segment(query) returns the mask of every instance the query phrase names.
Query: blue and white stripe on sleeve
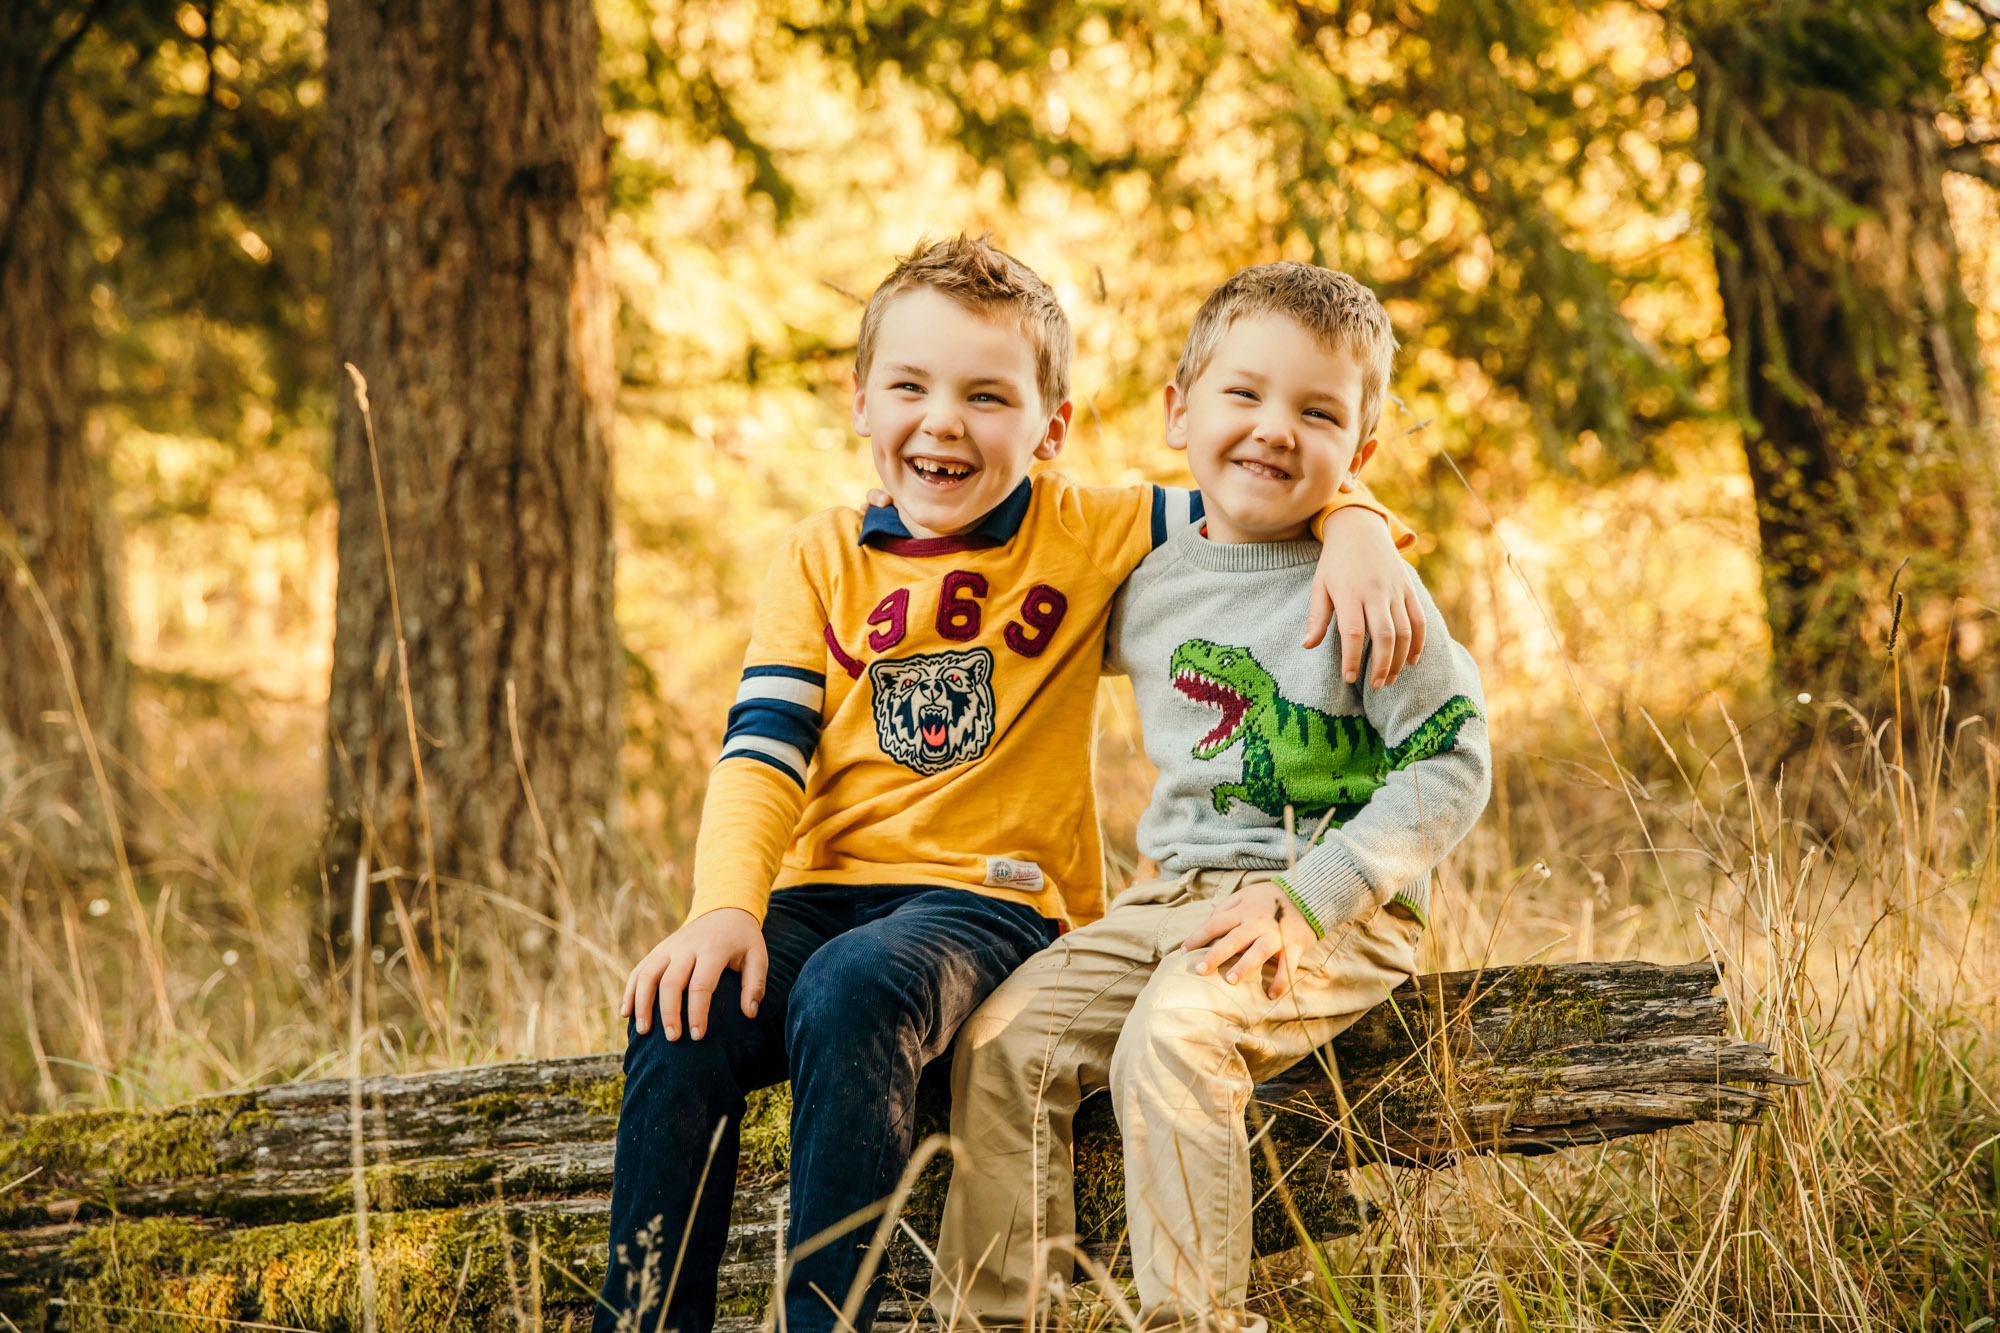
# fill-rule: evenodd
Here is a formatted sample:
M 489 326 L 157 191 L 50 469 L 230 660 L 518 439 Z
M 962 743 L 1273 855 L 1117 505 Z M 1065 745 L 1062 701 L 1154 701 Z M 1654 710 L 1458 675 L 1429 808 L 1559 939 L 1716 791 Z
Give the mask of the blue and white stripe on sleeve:
M 768 665 L 746 667 L 728 722 L 721 758 L 745 758 L 766 764 L 805 786 L 807 769 L 820 739 L 825 691 L 825 673 L 790 666 Z
M 1199 492 L 1155 485 L 1153 491 L 1151 544 L 1155 550 L 1181 529 L 1201 521 L 1204 516 L 1203 500 Z

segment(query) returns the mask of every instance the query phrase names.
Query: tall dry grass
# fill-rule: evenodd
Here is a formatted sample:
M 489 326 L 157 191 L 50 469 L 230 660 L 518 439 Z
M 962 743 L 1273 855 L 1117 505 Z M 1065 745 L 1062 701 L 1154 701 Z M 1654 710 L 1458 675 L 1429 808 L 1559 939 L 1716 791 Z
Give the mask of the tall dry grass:
M 1688 1129 L 1539 1159 L 1476 1159 L 1439 1173 L 1364 1168 L 1359 1186 L 1375 1206 L 1371 1228 L 1320 1255 L 1325 1282 L 1294 1253 L 1261 1274 L 1258 1297 L 1274 1322 L 1304 1328 L 1990 1328 L 2000 1304 L 2000 876 L 1995 856 L 2000 757 L 1985 719 L 1953 715 L 1948 697 L 1900 675 L 1902 720 L 1873 721 L 1841 703 L 1797 703 L 1741 720 L 1713 694 L 1669 717 L 1631 705 L 1620 723 L 1533 745 L 1501 735 L 1499 798 L 1440 874 L 1425 968 L 1598 958 L 1715 959 L 1742 1036 L 1770 1043 L 1805 1082 L 1760 1129 Z M 154 679 L 140 711 L 151 750 L 173 757 L 164 783 L 117 754 L 138 795 L 111 829 L 101 814 L 50 805 L 43 774 L 0 767 L 0 979 L 13 1015 L 0 1030 L 0 1106 L 143 1105 L 349 1067 L 376 1073 L 617 1047 L 617 990 L 628 961 L 673 924 L 668 878 L 657 868 L 562 922 L 513 909 L 481 885 L 445 886 L 477 900 L 463 935 L 434 968 L 393 938 L 345 961 L 324 937 L 343 913 L 348 885 L 314 884 L 321 712 L 308 701 L 198 698 Z M 1100 785 L 1115 846 L 1143 803 L 1149 779 L 1114 695 L 1101 748 Z M 634 844 L 632 865 L 673 866 L 684 848 Z M 76 869 L 79 832 L 98 834 L 105 852 L 96 868 Z M 168 1020 L 143 958 L 167 959 Z M 1116 1324 L 1109 1307 L 1077 1318 Z

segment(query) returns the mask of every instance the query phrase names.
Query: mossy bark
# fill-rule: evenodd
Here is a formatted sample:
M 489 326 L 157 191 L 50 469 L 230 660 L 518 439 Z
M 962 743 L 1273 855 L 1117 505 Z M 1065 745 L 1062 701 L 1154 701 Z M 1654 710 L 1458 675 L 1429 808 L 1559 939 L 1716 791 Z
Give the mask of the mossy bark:
M 1767 612 L 1780 688 L 1875 697 L 1887 683 L 1884 649 L 1894 614 L 1890 583 L 1910 598 L 1899 629 L 1921 651 L 1942 656 L 1954 597 L 1992 603 L 1996 590 L 1993 444 L 1982 429 L 1979 343 L 1943 190 L 1945 148 L 1935 120 L 1949 93 L 1943 40 L 1927 6 L 1809 0 L 1696 1 L 1673 10 L 1694 51 L 1699 133 L 1719 285 L 1728 328 L 1732 388 L 1758 511 Z M 1968 661 L 1960 644 L 1943 670 L 1961 708 L 1980 712 L 1995 699 L 1992 651 Z
M 1258 1090 L 1298 1224 L 1317 1237 L 1351 1231 L 1358 1219 L 1342 1173 L 1350 1158 L 1435 1167 L 1475 1152 L 1540 1152 L 1698 1121 L 1752 1123 L 1770 1099 L 1758 1085 L 1787 1082 L 1762 1046 L 1727 1040 L 1711 968 L 1596 963 L 1423 977 L 1309 1060 Z M 292 1084 L 153 1112 L 85 1112 L 0 1123 L 0 1182 L 29 1177 L 0 1199 L 0 1311 L 24 1328 L 185 1327 L 187 1322 L 134 1309 L 329 1330 L 358 1327 L 359 1267 L 354 1238 L 347 1083 Z M 584 1312 L 601 1274 L 620 1077 L 617 1058 L 603 1054 L 366 1081 L 363 1092 L 372 1250 L 383 1328 L 514 1329 L 517 1305 L 555 1319 Z M 753 1096 L 721 1290 L 731 1317 L 748 1321 L 762 1309 L 784 1211 L 789 1099 L 780 1087 Z M 1111 1260 L 1123 1228 L 1122 1154 L 1107 1100 L 1088 1100 L 1076 1120 L 1075 1172 L 1081 1242 Z M 943 1158 L 919 1179 L 904 1216 L 920 1234 L 933 1238 L 950 1177 Z M 1253 1220 L 1257 1246 L 1268 1252 L 1295 1244 L 1296 1227 L 1275 1195 Z M 897 1284 L 912 1294 L 925 1285 L 921 1252 L 899 1239 L 888 1258 Z M 944 1084 L 930 1077 L 920 1095 L 919 1137 L 948 1128 Z M 1261 1151 L 1253 1161 L 1261 1193 L 1269 1175 Z

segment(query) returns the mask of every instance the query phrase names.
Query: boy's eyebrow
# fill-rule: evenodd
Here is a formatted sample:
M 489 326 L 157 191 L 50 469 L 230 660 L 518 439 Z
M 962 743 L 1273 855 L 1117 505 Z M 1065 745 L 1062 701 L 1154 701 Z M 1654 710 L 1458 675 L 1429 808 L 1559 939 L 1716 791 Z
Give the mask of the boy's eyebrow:
M 1219 371 L 1225 379 L 1240 381 L 1261 385 L 1269 382 L 1269 375 L 1247 366 L 1222 366 Z M 1349 399 L 1336 390 L 1313 387 L 1303 395 L 1306 401 L 1330 403 L 1345 408 L 1350 406 Z
M 1305 396 L 1307 402 L 1330 404 L 1345 410 L 1352 406 L 1345 395 L 1336 390 L 1315 388 L 1309 391 Z
M 987 375 L 975 377 L 964 382 L 966 388 L 977 388 L 995 386 L 1018 392 L 1023 391 L 1021 382 L 1011 377 Z M 885 363 L 884 372 L 895 378 L 932 378 L 931 372 L 921 367 L 905 363 Z

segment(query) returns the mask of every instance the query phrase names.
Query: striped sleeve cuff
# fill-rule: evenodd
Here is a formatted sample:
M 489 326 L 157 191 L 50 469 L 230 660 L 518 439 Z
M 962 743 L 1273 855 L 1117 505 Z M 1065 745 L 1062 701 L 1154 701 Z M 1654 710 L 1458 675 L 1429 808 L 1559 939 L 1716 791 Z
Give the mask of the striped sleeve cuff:
M 1205 513 L 1203 499 L 1199 492 L 1154 485 L 1152 503 L 1151 542 L 1154 550 L 1163 545 L 1179 530 L 1204 519 Z
M 1284 892 L 1312 929 L 1317 937 L 1324 938 L 1325 930 L 1312 909 L 1301 897 L 1283 875 L 1273 876 L 1273 882 Z
M 1337 844 L 1327 843 L 1315 849 L 1313 854 L 1287 871 L 1279 881 L 1319 935 L 1365 916 L 1382 904 L 1358 867 Z
M 746 667 L 730 714 L 720 759 L 743 758 L 762 763 L 788 776 L 803 789 L 808 768 L 819 743 L 825 694 L 825 678 L 822 672 L 788 666 L 766 665 Z

